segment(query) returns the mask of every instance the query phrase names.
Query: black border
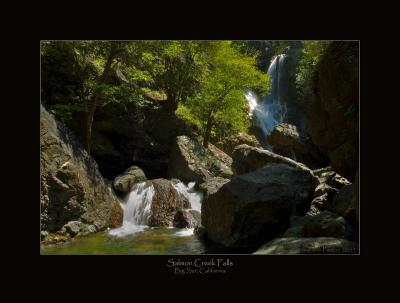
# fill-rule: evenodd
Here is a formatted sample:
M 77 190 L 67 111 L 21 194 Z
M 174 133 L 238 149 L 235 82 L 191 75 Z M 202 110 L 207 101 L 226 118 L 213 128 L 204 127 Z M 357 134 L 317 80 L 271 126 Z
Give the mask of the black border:
M 180 277 L 172 274 L 166 266 L 169 256 L 40 256 L 37 231 L 39 226 L 37 215 L 39 207 L 37 200 L 39 196 L 39 147 L 39 90 L 39 41 L 49 39 L 211 39 L 276 39 L 280 40 L 325 39 L 361 40 L 361 139 L 360 143 L 361 157 L 361 195 L 362 199 L 361 214 L 361 256 L 226 256 L 236 264 L 227 275 L 213 275 L 212 278 L 221 278 L 240 277 L 245 279 L 264 274 L 272 275 L 276 280 L 284 281 L 297 273 L 330 279 L 330 274 L 342 275 L 341 269 L 350 276 L 355 273 L 361 272 L 375 252 L 380 252 L 382 246 L 371 244 L 379 239 L 380 234 L 367 225 L 376 219 L 367 209 L 377 201 L 381 202 L 380 195 L 366 191 L 374 188 L 376 184 L 371 177 L 370 171 L 378 168 L 371 158 L 375 152 L 371 138 L 378 138 L 383 135 L 368 122 L 376 120 L 372 104 L 378 97 L 369 90 L 373 87 L 375 72 L 370 64 L 374 59 L 371 49 L 375 43 L 362 36 L 358 30 L 361 26 L 356 18 L 349 22 L 341 16 L 337 16 L 333 25 L 336 31 L 327 30 L 323 27 L 330 19 L 321 22 L 324 16 L 312 19 L 303 32 L 299 32 L 298 21 L 288 23 L 288 27 L 283 27 L 283 22 L 255 22 L 256 18 L 253 14 L 251 20 L 235 17 L 228 21 L 219 18 L 218 29 L 212 21 L 215 14 L 201 16 L 202 23 L 195 30 L 187 26 L 187 20 L 190 16 L 170 22 L 170 20 L 156 20 L 159 16 L 155 14 L 146 20 L 140 19 L 137 25 L 129 19 L 119 20 L 107 20 L 107 23 L 98 23 L 88 19 L 89 27 L 83 27 L 77 22 L 72 32 L 71 25 L 77 20 L 71 14 L 62 31 L 56 26 L 64 23 L 66 19 L 55 15 L 44 17 L 41 23 L 22 39 L 20 52 L 16 56 L 25 64 L 23 85 L 16 79 L 21 79 L 21 74 L 16 71 L 14 79 L 16 87 L 12 89 L 12 105 L 17 105 L 13 111 L 18 112 L 18 121 L 15 121 L 15 115 L 2 114 L 4 118 L 9 119 L 7 125 L 20 127 L 7 139 L 17 160 L 10 162 L 17 184 L 9 199 L 14 202 L 18 196 L 22 195 L 27 197 L 17 199 L 16 211 L 24 216 L 10 224 L 21 229 L 16 231 L 20 247 L 14 250 L 15 255 L 22 258 L 32 257 L 36 272 L 42 272 L 47 278 L 55 275 L 72 276 L 78 272 L 90 273 L 91 277 L 120 277 L 115 271 L 134 272 L 136 276 L 166 279 L 188 279 L 189 276 Z M 180 259 L 193 259 L 199 256 L 180 256 Z M 21 173 L 24 180 L 33 180 L 20 185 Z M 262 15 L 266 19 L 272 14 L 268 12 Z M 149 23 L 154 22 L 156 28 L 149 28 Z M 114 22 L 119 22 L 118 26 L 110 26 Z M 27 65 L 32 75 L 27 74 Z M 19 164 L 19 168 L 15 168 L 15 163 Z M 203 258 L 212 258 L 211 254 Z

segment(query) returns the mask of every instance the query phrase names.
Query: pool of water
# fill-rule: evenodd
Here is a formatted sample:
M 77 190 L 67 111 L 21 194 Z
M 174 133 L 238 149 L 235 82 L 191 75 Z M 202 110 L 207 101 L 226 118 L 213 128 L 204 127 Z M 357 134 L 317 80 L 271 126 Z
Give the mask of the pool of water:
M 142 231 L 122 237 L 118 237 L 111 235 L 106 231 L 83 237 L 76 238 L 69 242 L 57 244 L 41 246 L 41 254 L 202 254 L 206 252 L 204 244 L 194 235 L 192 229 L 167 228 L 163 227 L 150 227 Z

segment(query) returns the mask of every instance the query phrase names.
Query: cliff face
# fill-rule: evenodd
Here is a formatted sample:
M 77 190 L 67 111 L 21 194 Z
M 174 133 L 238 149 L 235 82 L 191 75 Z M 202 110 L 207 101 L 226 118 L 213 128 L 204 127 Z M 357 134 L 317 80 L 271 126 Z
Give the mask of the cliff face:
M 314 90 L 316 97 L 309 109 L 308 114 L 308 132 L 312 140 L 329 159 L 331 165 L 334 170 L 353 182 L 358 165 L 359 137 L 359 53 L 359 47 L 358 42 L 332 42 L 318 64 L 316 74 L 314 80 Z
M 40 159 L 41 171 L 41 225 L 42 235 L 59 232 L 61 236 L 68 237 L 104 230 L 108 227 L 116 227 L 122 224 L 122 209 L 111 193 L 98 170 L 96 162 L 86 153 L 68 128 L 58 121 L 41 106 L 40 129 L 40 135 L 41 155 Z

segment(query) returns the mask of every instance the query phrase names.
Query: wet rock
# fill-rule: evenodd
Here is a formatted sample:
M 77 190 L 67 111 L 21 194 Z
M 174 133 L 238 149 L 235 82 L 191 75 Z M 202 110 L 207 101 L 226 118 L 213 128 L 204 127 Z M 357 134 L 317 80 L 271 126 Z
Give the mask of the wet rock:
M 137 166 L 131 166 L 123 173 L 115 178 L 113 182 L 113 187 L 115 191 L 121 193 L 125 193 L 123 194 L 129 193 L 133 185 L 140 182 L 146 181 L 147 179 L 143 171 Z
M 191 207 L 190 203 L 186 197 L 178 193 L 173 184 L 170 180 L 162 179 L 154 179 L 156 180 L 146 181 L 146 186 L 153 186 L 154 192 L 152 199 L 150 213 L 148 221 L 148 226 L 172 226 L 176 212 L 183 209 L 187 209 Z
M 173 224 L 174 227 L 181 228 L 193 228 L 201 224 L 201 217 L 200 212 L 199 212 L 195 210 L 181 210 L 177 211 L 174 217 Z

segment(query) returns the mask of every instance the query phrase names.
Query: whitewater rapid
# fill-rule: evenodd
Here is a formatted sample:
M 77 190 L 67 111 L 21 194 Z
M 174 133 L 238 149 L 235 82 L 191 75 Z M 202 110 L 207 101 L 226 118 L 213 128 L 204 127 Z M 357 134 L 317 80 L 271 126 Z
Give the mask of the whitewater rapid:
M 147 225 L 150 214 L 151 206 L 154 193 L 154 186 L 148 182 L 140 182 L 142 183 L 135 184 L 131 191 L 124 200 L 120 203 L 123 210 L 123 223 L 121 227 L 109 231 L 109 234 L 113 236 L 122 237 L 142 231 L 150 227 Z M 203 194 L 195 190 L 195 182 L 191 182 L 187 185 L 181 182 L 176 182 L 172 184 L 179 194 L 180 194 L 187 198 L 191 205 L 191 209 L 201 212 L 201 203 L 203 198 Z M 194 228 L 185 228 L 175 233 L 176 236 L 189 236 L 193 235 Z

